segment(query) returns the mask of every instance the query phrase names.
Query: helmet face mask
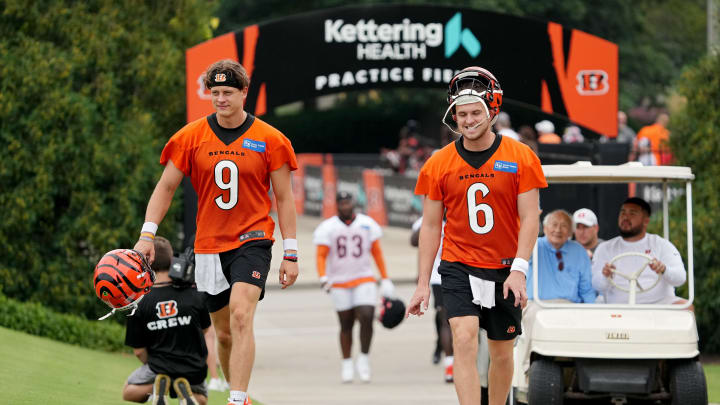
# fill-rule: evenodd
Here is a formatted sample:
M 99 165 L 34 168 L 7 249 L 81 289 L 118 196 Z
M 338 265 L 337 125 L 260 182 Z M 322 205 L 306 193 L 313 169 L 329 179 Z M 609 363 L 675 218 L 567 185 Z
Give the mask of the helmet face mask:
M 455 114 L 455 106 L 473 103 L 477 102 L 481 102 L 485 110 L 487 118 L 490 120 L 490 125 L 494 124 L 500 111 L 503 93 L 499 83 L 492 73 L 481 67 L 468 67 L 457 73 L 451 80 L 448 86 L 448 94 L 447 99 L 449 106 L 442 121 L 447 126 L 455 133 L 460 134 L 447 121 L 447 117 L 449 113 Z
M 110 313 L 99 319 L 105 319 L 116 311 L 132 310 L 132 315 L 143 296 L 149 292 L 155 280 L 155 274 L 143 254 L 131 249 L 117 249 L 106 253 L 96 265 L 93 278 L 96 295 L 112 309 Z
M 382 296 L 380 313 L 378 319 L 385 328 L 392 329 L 401 323 L 405 316 L 406 308 L 402 300 L 396 298 L 394 299 Z

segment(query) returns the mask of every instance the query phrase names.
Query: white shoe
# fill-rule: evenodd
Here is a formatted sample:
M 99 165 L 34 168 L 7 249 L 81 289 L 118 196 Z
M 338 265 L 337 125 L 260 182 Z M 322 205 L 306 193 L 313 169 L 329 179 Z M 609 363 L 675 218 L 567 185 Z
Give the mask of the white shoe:
M 157 374 L 153 386 L 152 405 L 169 405 L 169 390 L 171 383 L 170 377 L 164 374 Z
M 354 375 L 353 363 L 352 359 L 345 359 L 342 361 L 341 378 L 342 383 L 349 383 L 353 381 Z
M 180 377 L 173 382 L 173 386 L 178 397 L 179 402 L 177 403 L 180 405 L 199 405 L 198 401 L 194 397 L 191 386 L 187 379 Z
M 365 382 L 369 382 L 371 377 L 371 373 L 369 361 L 369 357 L 365 354 L 360 353 L 358 356 L 356 365 L 358 374 L 361 381 Z
M 209 381 L 208 386 L 207 385 L 208 390 L 217 391 L 225 391 L 225 384 L 223 384 L 223 381 L 219 378 L 213 378 Z

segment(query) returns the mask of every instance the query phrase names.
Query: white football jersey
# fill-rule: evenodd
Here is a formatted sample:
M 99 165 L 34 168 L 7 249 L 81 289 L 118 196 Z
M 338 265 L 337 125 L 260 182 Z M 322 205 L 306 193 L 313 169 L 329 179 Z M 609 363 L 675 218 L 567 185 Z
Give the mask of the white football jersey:
M 624 240 L 619 236 L 601 243 L 597 247 L 592 260 L 593 286 L 600 294 L 604 294 L 608 303 L 627 303 L 629 294 L 613 287 L 602 274 L 603 267 L 617 255 L 628 252 L 638 252 L 648 254 L 665 264 L 666 269 L 659 282 L 654 288 L 644 293 L 637 293 L 636 302 L 642 304 L 650 304 L 660 302 L 664 299 L 675 296 L 675 288 L 685 283 L 686 279 L 686 271 L 680 254 L 674 245 L 660 236 L 648 233 L 644 238 L 638 241 L 628 242 Z M 637 271 L 647 260 L 639 257 L 628 257 L 618 260 L 615 264 L 617 270 L 626 274 L 630 274 Z M 647 267 L 638 278 L 638 283 L 642 286 L 648 287 L 654 283 L 658 275 Z M 629 281 L 619 276 L 614 276 L 613 281 L 617 284 L 629 289 Z
M 335 284 L 346 283 L 358 279 L 370 277 L 375 278 L 371 262 L 371 244 L 382 236 L 382 230 L 375 220 L 366 215 L 358 213 L 352 223 L 348 225 L 335 216 L 327 219 L 320 224 L 314 232 L 313 241 L 314 245 L 324 245 L 330 248 L 326 264 L 326 274 L 330 283 Z

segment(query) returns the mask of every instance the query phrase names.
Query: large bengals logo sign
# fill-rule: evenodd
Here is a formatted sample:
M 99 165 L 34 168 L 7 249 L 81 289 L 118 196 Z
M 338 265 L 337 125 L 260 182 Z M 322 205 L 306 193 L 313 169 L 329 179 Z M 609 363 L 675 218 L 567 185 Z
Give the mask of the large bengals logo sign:
M 576 76 L 578 82 L 576 88 L 579 94 L 584 95 L 602 95 L 607 93 L 610 87 L 608 81 L 608 73 L 602 70 L 580 70 Z
M 162 319 L 176 316 L 178 314 L 177 303 L 175 300 L 170 300 L 168 301 L 164 301 L 156 303 L 157 316 Z

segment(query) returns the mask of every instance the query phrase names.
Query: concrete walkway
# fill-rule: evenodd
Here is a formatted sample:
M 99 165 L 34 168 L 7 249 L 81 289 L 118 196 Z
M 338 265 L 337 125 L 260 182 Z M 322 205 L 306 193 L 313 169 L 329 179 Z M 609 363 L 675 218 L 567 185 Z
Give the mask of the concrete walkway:
M 340 382 L 340 356 L 338 340 L 339 329 L 336 315 L 329 297 L 319 289 L 298 288 L 285 291 L 270 290 L 259 307 L 255 324 L 256 344 L 256 362 L 249 391 L 252 396 L 267 405 L 298 404 L 457 404 L 453 385 L 444 383 L 442 366 L 430 363 L 434 345 L 433 311 L 420 318 L 408 319 L 391 331 L 376 323 L 371 352 L 372 379 L 371 383 L 354 382 L 346 385 Z M 406 302 L 414 290 L 413 286 L 405 284 L 398 286 L 399 294 Z M 356 326 L 353 354 L 358 352 L 358 330 Z
M 344 384 L 340 382 L 340 353 L 338 339 L 339 328 L 336 315 L 329 296 L 320 290 L 315 265 L 315 249 L 312 243 L 312 232 L 322 219 L 312 217 L 298 217 L 298 232 L 300 275 L 296 284 L 287 290 L 279 290 L 277 270 L 282 256 L 282 243 L 275 243 L 266 297 L 259 305 L 255 322 L 256 358 L 249 393 L 265 405 L 304 404 L 331 405 L 391 405 L 433 405 L 458 404 L 453 385 L 443 382 L 443 367 L 431 364 L 431 356 L 435 343 L 434 312 L 432 308 L 421 318 L 414 317 L 404 320 L 396 329 L 388 330 L 377 323 L 370 355 L 372 368 L 372 382 Z M 390 277 L 395 283 L 398 294 L 406 304 L 414 292 L 417 267 L 417 250 L 409 245 L 410 230 L 406 229 L 386 227 L 381 241 Z M 356 325 L 353 353 L 357 353 L 358 329 Z M 279 230 L 275 229 L 277 238 L 281 240 Z
M 278 289 L 277 272 L 282 251 L 280 242 L 274 245 L 272 268 L 265 299 L 259 304 L 255 324 L 256 346 L 256 359 L 249 391 L 252 396 L 267 405 L 298 404 L 392 404 L 437 405 L 457 403 L 453 385 L 443 382 L 443 366 L 431 364 L 431 356 L 435 345 L 434 310 L 420 318 L 414 317 L 403 321 L 398 327 L 388 331 L 377 322 L 371 350 L 372 381 L 364 384 L 358 380 L 350 384 L 341 384 L 340 379 L 341 359 L 338 340 L 339 325 L 330 297 L 319 288 L 315 264 L 315 249 L 312 243 L 312 232 L 322 219 L 311 217 L 298 217 L 298 231 L 300 275 L 295 286 L 285 290 Z M 395 281 L 398 294 L 406 304 L 414 292 L 417 263 L 417 250 L 409 245 L 410 230 L 386 227 L 381 241 L 390 277 Z M 353 353 L 358 353 L 358 329 L 356 325 Z

